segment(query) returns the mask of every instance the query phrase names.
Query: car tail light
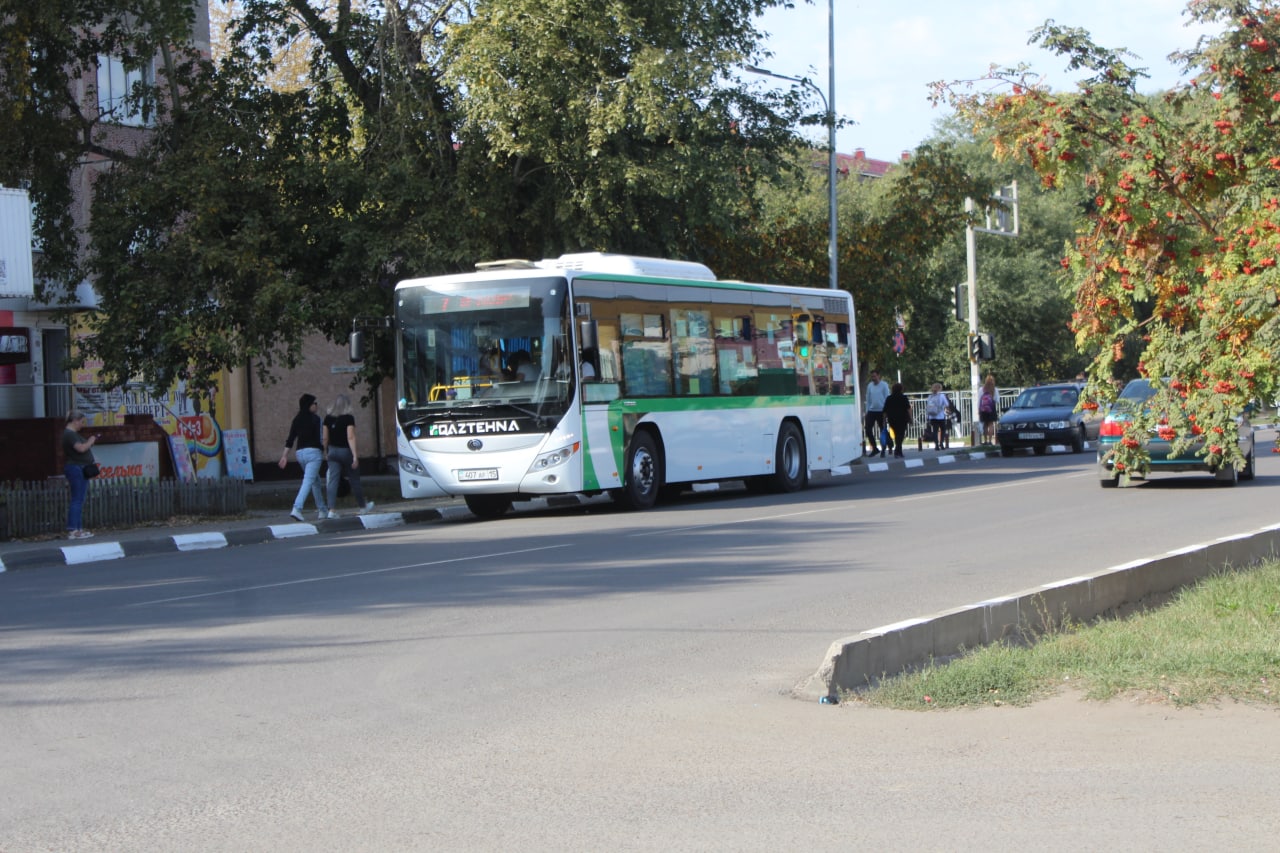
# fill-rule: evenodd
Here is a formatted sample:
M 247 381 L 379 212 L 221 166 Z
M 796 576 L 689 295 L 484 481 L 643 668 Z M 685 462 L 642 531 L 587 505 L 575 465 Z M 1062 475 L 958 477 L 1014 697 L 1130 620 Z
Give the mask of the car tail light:
M 1111 418 L 1106 418 L 1100 426 L 1099 435 L 1107 437 L 1121 437 L 1124 432 L 1124 424 Z

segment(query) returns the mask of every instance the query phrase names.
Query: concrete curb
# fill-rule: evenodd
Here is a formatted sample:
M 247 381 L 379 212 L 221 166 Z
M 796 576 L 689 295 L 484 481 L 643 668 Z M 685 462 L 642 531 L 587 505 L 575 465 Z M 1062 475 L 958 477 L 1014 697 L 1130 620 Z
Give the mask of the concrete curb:
M 1150 596 L 1173 592 L 1222 570 L 1224 566 L 1243 567 L 1276 557 L 1280 550 L 1280 524 L 1250 532 L 1214 540 L 993 599 L 875 628 L 833 642 L 817 672 L 794 690 L 796 697 L 817 700 L 838 695 L 839 690 L 854 690 L 935 660 L 943 660 L 968 649 L 991 644 L 1020 631 L 1040 632 L 1066 618 L 1083 623 Z
M 439 520 L 445 516 L 441 510 L 425 509 L 400 512 L 367 513 L 311 523 L 296 522 L 218 532 L 213 531 L 190 534 L 177 534 L 122 541 L 100 540 L 85 544 L 52 546 L 19 552 L 0 559 L 0 573 L 9 570 L 65 566 L 121 559 L 125 557 L 225 548 L 327 533 L 380 529 Z

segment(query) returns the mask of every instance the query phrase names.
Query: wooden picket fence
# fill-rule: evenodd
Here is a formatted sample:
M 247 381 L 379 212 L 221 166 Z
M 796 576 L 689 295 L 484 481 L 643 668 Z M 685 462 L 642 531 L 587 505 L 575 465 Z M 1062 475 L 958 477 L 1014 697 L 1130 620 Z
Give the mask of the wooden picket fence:
M 83 524 L 87 529 L 137 526 L 181 516 L 218 516 L 239 515 L 247 512 L 246 481 L 231 478 L 199 479 L 194 482 L 183 482 L 171 479 L 150 480 L 136 479 L 90 480 L 83 512 Z M 65 480 L 57 478 L 45 481 L 0 483 L 0 539 L 19 538 L 44 534 L 57 534 L 65 531 L 69 501 L 69 490 Z

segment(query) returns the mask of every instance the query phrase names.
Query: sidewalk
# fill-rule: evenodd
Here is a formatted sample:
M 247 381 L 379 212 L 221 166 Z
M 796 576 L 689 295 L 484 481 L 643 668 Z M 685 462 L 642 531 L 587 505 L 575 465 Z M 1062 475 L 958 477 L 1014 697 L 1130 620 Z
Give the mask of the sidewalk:
M 339 508 L 340 518 L 320 521 L 312 508 L 305 512 L 306 522 L 296 522 L 288 513 L 300 480 L 279 480 L 248 484 L 253 496 L 278 495 L 278 509 L 250 510 L 243 516 L 192 521 L 160 522 L 134 528 L 96 530 L 94 539 L 70 541 L 64 538 L 0 541 L 0 571 L 76 565 L 144 555 L 214 549 L 329 533 L 346 533 L 428 523 L 471 516 L 461 497 L 390 501 L 379 504 L 370 512 Z M 907 449 L 905 459 L 864 457 L 848 467 L 832 471 L 832 477 L 871 475 L 896 469 L 906 469 L 999 455 L 995 447 L 972 449 L 966 446 L 939 451 Z M 568 506 L 606 499 L 566 495 L 516 503 L 516 510 Z M 364 482 L 396 483 L 396 475 L 363 476 Z M 699 490 L 718 488 L 714 484 L 694 487 Z

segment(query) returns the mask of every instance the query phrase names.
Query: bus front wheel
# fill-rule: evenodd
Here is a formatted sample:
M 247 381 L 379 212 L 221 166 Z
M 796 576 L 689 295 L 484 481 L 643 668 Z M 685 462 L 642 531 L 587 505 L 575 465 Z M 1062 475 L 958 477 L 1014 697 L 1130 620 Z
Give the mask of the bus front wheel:
M 639 431 L 634 434 L 628 450 L 622 488 L 617 492 L 615 497 L 619 504 L 628 509 L 641 510 L 652 508 L 656 503 L 662 488 L 662 481 L 659 458 L 655 442 L 652 436 L 646 431 Z
M 779 430 L 775 458 L 775 470 L 769 481 L 770 491 L 777 493 L 787 493 L 799 491 L 804 488 L 807 482 L 807 459 L 803 436 L 799 428 L 793 422 L 784 422 Z

